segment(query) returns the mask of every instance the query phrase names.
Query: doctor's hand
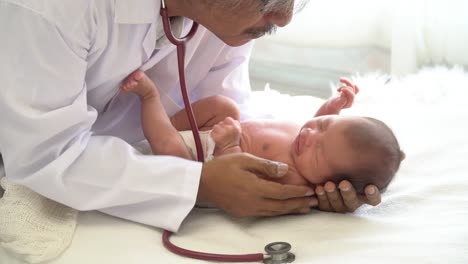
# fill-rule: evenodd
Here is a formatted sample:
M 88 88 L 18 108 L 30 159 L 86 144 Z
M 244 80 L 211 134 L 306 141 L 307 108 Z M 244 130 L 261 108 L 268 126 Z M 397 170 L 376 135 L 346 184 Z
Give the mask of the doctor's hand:
M 256 175 L 263 175 L 275 178 L 280 177 L 285 175 L 287 171 L 287 165 L 259 158 L 249 154 L 244 153 L 224 155 L 203 164 L 202 172 L 197 200 L 200 202 L 207 202 L 213 204 L 219 208 L 236 217 L 265 216 L 271 216 L 288 214 L 293 213 L 308 213 L 311 207 L 317 206 L 317 199 L 313 196 L 313 190 L 306 186 L 284 185 L 263 179 Z
M 348 180 L 344 180 L 339 183 L 338 188 L 336 186 L 333 182 L 327 182 L 324 186 L 318 185 L 316 186 L 315 190 L 319 203 L 319 209 L 323 211 L 335 212 L 340 213 L 353 212 L 363 204 L 367 204 L 375 206 L 381 202 L 381 196 L 377 187 L 373 185 L 368 185 L 364 190 L 365 195 L 361 195 L 357 194 L 354 188 Z

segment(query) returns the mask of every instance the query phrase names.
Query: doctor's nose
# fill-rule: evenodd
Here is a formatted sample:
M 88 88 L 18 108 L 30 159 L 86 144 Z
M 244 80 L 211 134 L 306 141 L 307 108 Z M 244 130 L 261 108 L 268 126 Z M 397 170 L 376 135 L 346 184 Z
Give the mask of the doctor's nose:
M 293 16 L 293 10 L 292 6 L 290 9 L 289 7 L 282 10 L 277 10 L 269 12 L 264 15 L 265 19 L 270 23 L 275 25 L 279 27 L 283 27 L 289 24 Z

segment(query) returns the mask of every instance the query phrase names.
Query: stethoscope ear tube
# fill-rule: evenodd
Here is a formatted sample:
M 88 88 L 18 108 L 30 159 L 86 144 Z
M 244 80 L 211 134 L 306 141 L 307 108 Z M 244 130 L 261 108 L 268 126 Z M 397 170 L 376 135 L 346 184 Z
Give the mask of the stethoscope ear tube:
M 198 24 L 194 20 L 192 26 L 189 32 L 186 36 L 178 38 L 173 35 L 171 29 L 170 20 L 167 11 L 166 7 L 162 7 L 160 11 L 160 15 L 162 16 L 163 28 L 166 35 L 166 36 L 171 43 L 178 47 L 181 45 L 185 45 L 195 34 L 196 33 L 198 28 Z M 164 0 L 161 2 L 164 3 Z M 165 6 L 164 4 L 161 6 Z
M 172 252 L 179 255 L 201 260 L 213 261 L 224 262 L 259 262 L 263 261 L 264 257 L 263 253 L 245 254 L 236 255 L 224 254 L 218 254 L 199 252 L 185 249 L 177 246 L 171 243 L 169 239 L 172 233 L 166 230 L 163 233 L 162 241 L 165 247 Z
M 171 243 L 169 239 L 172 234 L 170 231 L 164 230 L 162 238 L 163 245 L 172 252 L 179 255 L 201 260 L 224 262 L 259 262 L 263 261 L 266 263 L 276 264 L 283 263 L 288 263 L 294 260 L 294 254 L 287 252 L 291 247 L 288 243 L 280 242 L 270 243 L 265 249 L 269 255 L 266 258 L 263 253 L 245 254 L 234 255 L 228 254 L 218 254 L 199 252 L 181 248 Z M 179 38 L 174 37 L 171 31 L 169 18 L 164 0 L 162 0 L 162 7 L 160 11 L 162 18 L 164 31 L 169 41 L 177 47 L 178 65 L 178 69 L 182 95 L 184 104 L 191 127 L 194 138 L 197 151 L 197 155 L 198 161 L 203 162 L 204 158 L 203 152 L 197 124 L 192 110 L 186 87 L 184 62 L 185 58 L 185 44 L 197 31 L 198 24 L 194 21 L 190 31 L 185 37 Z
M 170 42 L 176 46 L 177 50 L 178 65 L 179 81 L 181 87 L 181 91 L 184 103 L 185 108 L 192 131 L 196 147 L 198 161 L 204 162 L 204 158 L 203 151 L 199 134 L 198 128 L 187 92 L 185 77 L 185 52 L 186 44 L 193 36 L 197 32 L 198 24 L 194 21 L 191 29 L 189 33 L 184 37 L 178 38 L 174 37 L 171 31 L 169 18 L 167 10 L 165 6 L 164 0 L 162 0 L 162 7 L 160 11 L 163 23 L 163 28 L 166 35 Z
M 163 26 L 165 33 L 170 42 L 177 46 L 178 68 L 182 95 L 185 107 L 192 130 L 197 150 L 198 161 L 202 162 L 204 161 L 204 157 L 199 134 L 198 129 L 188 96 L 185 78 L 184 60 L 185 56 L 185 44 L 196 32 L 198 24 L 194 22 L 191 31 L 184 37 L 179 39 L 173 36 L 171 31 L 169 17 L 165 5 L 164 0 L 162 0 L 161 17 L 162 15 Z M 193 251 L 181 248 L 171 243 L 169 239 L 172 233 L 170 231 L 164 230 L 162 240 L 164 246 L 172 252 L 179 255 L 202 260 L 232 262 L 254 262 L 263 260 L 263 254 L 260 253 L 256 254 L 231 255 L 215 254 Z

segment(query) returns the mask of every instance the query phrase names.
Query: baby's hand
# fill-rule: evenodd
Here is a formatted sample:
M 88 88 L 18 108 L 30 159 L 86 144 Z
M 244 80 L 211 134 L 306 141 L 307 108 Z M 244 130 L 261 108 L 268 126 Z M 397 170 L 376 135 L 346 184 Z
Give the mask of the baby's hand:
M 226 117 L 224 120 L 213 126 L 213 128 L 211 132 L 211 136 L 216 144 L 218 148 L 224 149 L 239 145 L 240 143 L 241 129 L 240 122 L 230 117 Z
M 340 78 L 340 82 L 344 85 L 337 89 L 338 93 L 333 96 L 326 101 L 319 109 L 314 116 L 332 115 L 333 114 L 338 115 L 342 109 L 351 107 L 354 101 L 354 96 L 359 92 L 359 88 L 349 80 L 345 78 Z
M 354 101 L 355 94 L 359 93 L 359 88 L 349 80 L 344 78 L 340 78 L 340 82 L 345 85 L 337 89 L 338 92 L 338 96 L 334 97 L 330 103 L 332 104 L 332 108 L 339 110 L 351 107 L 353 105 Z
M 356 94 L 360 91 L 360 90 L 357 85 L 356 85 L 346 78 L 342 77 L 340 78 L 340 82 L 346 86 L 347 87 L 353 88 L 352 89 L 355 95 Z M 341 87 L 338 89 L 339 90 Z

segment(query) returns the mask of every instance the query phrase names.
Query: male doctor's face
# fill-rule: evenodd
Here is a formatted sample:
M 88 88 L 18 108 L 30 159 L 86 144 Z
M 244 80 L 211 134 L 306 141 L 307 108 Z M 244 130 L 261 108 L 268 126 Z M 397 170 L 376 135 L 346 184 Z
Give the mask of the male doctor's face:
M 242 1 L 232 1 L 238 4 L 232 5 L 220 3 L 216 4 L 208 4 L 200 16 L 197 16 L 196 20 L 212 32 L 224 42 L 231 46 L 239 46 L 244 44 L 253 39 L 259 38 L 264 35 L 273 33 L 277 27 L 282 27 L 287 25 L 291 21 L 293 10 L 294 0 L 285 0 L 281 1 L 281 7 L 267 11 L 264 10 L 269 3 L 276 0 L 246 0 Z

